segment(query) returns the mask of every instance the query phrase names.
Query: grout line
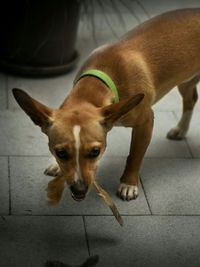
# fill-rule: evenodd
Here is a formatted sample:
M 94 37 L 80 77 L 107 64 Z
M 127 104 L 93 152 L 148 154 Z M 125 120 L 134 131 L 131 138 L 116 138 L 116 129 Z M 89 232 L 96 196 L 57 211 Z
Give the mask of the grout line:
M 82 216 L 84 226 L 85 234 L 86 242 L 89 256 L 91 256 L 90 248 L 89 244 L 89 240 L 87 230 L 85 218 L 85 216 Z
M 144 194 L 144 195 L 146 199 L 147 204 L 151 215 L 153 215 L 153 213 L 148 199 L 144 186 L 142 179 L 142 177 L 140 177 L 140 181 Z
M 9 100 L 8 87 L 8 76 L 6 73 L 5 80 L 5 84 L 6 98 L 6 109 L 9 109 Z
M 172 116 L 175 118 L 176 121 L 176 125 L 178 123 L 179 119 L 179 118 L 176 113 L 176 111 L 172 110 L 171 111 Z
M 187 139 L 186 137 L 185 142 L 187 147 L 192 159 L 195 159 L 196 157 L 195 158 L 190 147 L 188 143 Z
M 0 216 L 3 221 L 6 221 L 5 217 L 2 215 Z
M 188 143 L 187 138 L 184 138 L 183 141 L 185 141 L 187 148 L 192 159 L 194 159 L 195 158 L 190 147 Z M 176 119 L 178 122 L 179 119 L 175 111 L 172 111 L 173 115 Z
M 178 117 L 176 113 L 178 111 L 173 110 L 171 111 L 177 122 L 178 122 L 180 118 Z
M 114 215 L 110 214 L 27 214 L 24 213 L 20 214 L 13 213 L 10 215 L 17 217 L 49 217 L 57 217 L 55 216 L 62 217 L 86 217 L 114 217 Z M 126 214 L 120 213 L 121 216 L 151 216 L 151 214 Z M 1 214 L 1 216 L 8 216 L 8 214 Z M 152 215 L 154 215 L 153 213 Z
M 8 157 L 8 176 L 9 190 L 9 215 L 13 214 L 12 213 L 11 200 L 11 182 L 10 167 L 10 157 Z
M 162 157 L 156 156 L 150 157 L 148 156 L 143 158 L 148 160 L 151 159 L 167 160 L 170 159 L 170 160 L 177 159 L 187 160 L 192 159 L 200 159 L 200 157 L 193 157 L 195 158 L 187 157 Z M 3 154 L 1 155 L 0 156 L 1 157 L 12 157 L 10 158 L 19 157 L 39 157 L 50 158 L 53 156 L 49 155 L 13 155 Z M 126 158 L 126 156 L 114 156 L 116 158 Z M 105 156 L 104 158 L 113 158 L 113 156 Z
M 145 7 L 141 2 L 140 0 L 135 0 L 135 1 L 138 5 L 143 11 L 149 20 L 151 17 L 151 15 L 150 14 Z
M 114 217 L 113 215 L 105 214 L 83 214 L 85 215 L 77 214 L 71 214 L 67 215 L 59 214 L 13 214 L 13 213 L 9 216 L 16 217 L 82 217 L 80 218 L 89 217 Z M 121 216 L 126 217 L 200 217 L 200 214 L 162 214 L 157 213 L 149 214 L 125 214 L 121 213 Z M 8 216 L 8 214 L 1 214 L 0 216 L 6 219 Z M 85 231 L 86 229 L 86 223 L 85 225 Z M 85 221 L 85 219 L 82 220 Z

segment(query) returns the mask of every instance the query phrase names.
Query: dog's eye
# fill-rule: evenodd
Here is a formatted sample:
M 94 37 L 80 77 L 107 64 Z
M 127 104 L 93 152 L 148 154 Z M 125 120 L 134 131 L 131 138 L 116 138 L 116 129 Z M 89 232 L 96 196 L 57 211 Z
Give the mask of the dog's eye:
M 96 148 L 98 147 L 94 148 L 89 152 L 88 157 L 90 158 L 94 158 L 99 156 L 100 152 L 100 148 Z
M 58 158 L 66 160 L 70 158 L 70 156 L 68 152 L 69 151 L 63 150 L 60 150 L 56 151 L 56 154 Z

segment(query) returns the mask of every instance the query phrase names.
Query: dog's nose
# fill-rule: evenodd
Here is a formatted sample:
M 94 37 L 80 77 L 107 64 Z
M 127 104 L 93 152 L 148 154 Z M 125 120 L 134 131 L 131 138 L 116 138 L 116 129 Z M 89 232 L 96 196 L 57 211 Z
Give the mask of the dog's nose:
M 78 182 L 74 182 L 70 187 L 70 191 L 71 189 L 72 196 L 76 201 L 80 201 L 84 199 L 88 190 L 88 186 L 86 185 L 85 184 L 85 183 L 81 181 L 76 181 Z

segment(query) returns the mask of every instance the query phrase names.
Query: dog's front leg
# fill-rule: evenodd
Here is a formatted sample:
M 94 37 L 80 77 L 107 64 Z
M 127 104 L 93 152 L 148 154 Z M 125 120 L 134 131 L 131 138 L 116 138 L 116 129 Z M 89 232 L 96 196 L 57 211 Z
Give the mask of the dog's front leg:
M 153 112 L 151 109 L 147 114 L 145 120 L 145 122 L 141 125 L 134 128 L 133 127 L 132 133 L 132 137 L 130 151 L 129 155 L 127 159 L 126 166 L 125 170 L 120 180 L 121 182 L 118 191 L 118 195 L 121 199 L 129 201 L 129 200 L 136 199 L 138 195 L 138 190 L 139 174 L 140 168 L 144 155 L 149 144 L 151 139 L 153 126 Z
M 59 166 L 54 157 L 52 159 L 52 163 L 45 169 L 44 174 L 48 176 L 52 176 L 55 177 L 59 175 L 61 171 Z

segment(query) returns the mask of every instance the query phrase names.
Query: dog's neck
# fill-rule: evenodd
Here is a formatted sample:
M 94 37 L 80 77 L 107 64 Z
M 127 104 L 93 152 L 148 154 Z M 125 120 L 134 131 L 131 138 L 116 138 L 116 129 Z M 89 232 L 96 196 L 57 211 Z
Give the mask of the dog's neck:
M 61 108 L 64 108 L 66 106 L 73 105 L 77 105 L 84 102 L 94 106 L 97 107 L 103 107 L 113 103 L 114 96 L 113 92 L 109 89 L 107 85 L 105 85 L 102 81 L 95 77 L 87 76 L 78 81 L 74 86 L 69 95 L 64 101 L 62 105 L 61 104 Z

